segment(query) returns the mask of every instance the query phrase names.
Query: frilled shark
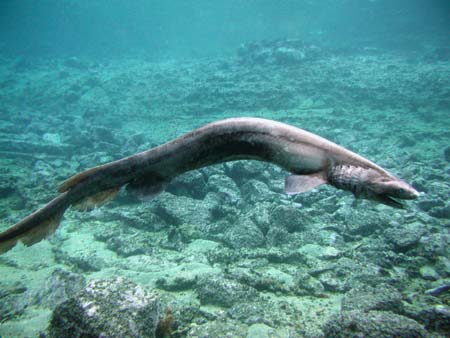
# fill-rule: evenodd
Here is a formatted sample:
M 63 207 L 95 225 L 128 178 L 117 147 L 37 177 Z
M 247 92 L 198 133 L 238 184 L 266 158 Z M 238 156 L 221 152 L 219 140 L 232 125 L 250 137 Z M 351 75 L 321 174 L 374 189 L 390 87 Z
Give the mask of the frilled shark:
M 412 186 L 365 158 L 326 139 L 307 131 L 282 123 L 262 118 L 232 118 L 211 123 L 154 148 L 115 161 L 100 165 L 74 175 L 62 183 L 58 189 L 59 195 L 43 207 L 0 234 L 0 254 L 14 247 L 19 240 L 28 246 L 41 241 L 56 230 L 66 209 L 71 206 L 80 210 L 88 210 L 98 206 L 113 198 L 122 187 L 152 196 L 162 192 L 173 178 L 185 172 L 219 163 L 245 159 L 269 162 L 279 166 L 291 174 L 285 178 L 285 193 L 290 194 L 297 194 L 305 192 L 323 184 L 327 184 L 351 192 L 357 197 L 373 200 L 399 209 L 403 206 L 398 200 L 416 199 L 420 194 Z

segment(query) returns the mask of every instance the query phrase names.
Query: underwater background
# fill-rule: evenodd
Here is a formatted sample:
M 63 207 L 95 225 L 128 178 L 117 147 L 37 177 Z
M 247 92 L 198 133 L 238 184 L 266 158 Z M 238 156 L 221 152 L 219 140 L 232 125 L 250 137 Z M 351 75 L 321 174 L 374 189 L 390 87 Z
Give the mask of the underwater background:
M 423 194 L 404 209 L 395 209 L 369 201 L 356 202 L 350 193 L 325 186 L 292 198 L 283 193 L 285 171 L 262 162 L 240 161 L 212 166 L 181 175 L 158 197 L 143 202 L 123 191 L 111 203 L 89 212 L 67 211 L 59 229 L 48 239 L 26 248 L 22 243 L 0 257 L 0 337 L 450 337 L 450 2 L 433 0 L 280 0 L 182 0 L 97 0 L 5 0 L 0 2 L 0 230 L 5 230 L 56 196 L 58 184 L 77 172 L 154 147 L 214 120 L 230 117 L 251 116 L 268 118 L 295 125 L 327 138 L 371 160 L 410 183 Z

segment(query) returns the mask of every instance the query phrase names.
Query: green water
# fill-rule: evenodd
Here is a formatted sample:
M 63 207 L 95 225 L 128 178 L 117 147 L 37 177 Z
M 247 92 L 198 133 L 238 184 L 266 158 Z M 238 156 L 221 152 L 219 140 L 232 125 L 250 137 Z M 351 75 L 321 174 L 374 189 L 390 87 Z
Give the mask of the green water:
M 89 4 L 65 1 L 56 6 L 46 0 L 39 11 L 51 8 L 47 18 L 35 18 L 35 32 L 28 19 L 39 4 L 12 2 L 2 7 L 3 43 L 0 47 L 0 229 L 5 230 L 55 197 L 59 183 L 77 172 L 154 147 L 212 121 L 230 117 L 249 116 L 269 118 L 309 130 L 366 157 L 411 184 L 423 194 L 403 209 L 394 209 L 372 201 L 356 200 L 350 193 L 326 186 L 291 198 L 283 193 L 285 171 L 273 165 L 250 160 L 216 165 L 181 175 L 157 198 L 141 201 L 122 190 L 114 201 L 90 212 L 67 211 L 55 235 L 28 248 L 20 244 L 0 257 L 0 337 L 45 337 L 55 307 L 73 297 L 91 281 L 123 277 L 158 295 L 162 311 L 169 306 L 173 312 L 172 337 L 326 337 L 359 334 L 390 337 L 401 332 L 407 336 L 444 337 L 449 334 L 450 307 L 448 290 L 434 296 L 425 292 L 450 283 L 449 227 L 450 223 L 450 51 L 444 41 L 448 4 L 437 2 L 390 5 L 388 15 L 380 17 L 385 1 L 358 2 L 360 7 L 343 2 L 323 2 L 322 6 L 306 1 L 278 6 L 269 1 L 253 1 L 241 6 L 236 3 L 166 5 L 156 2 L 128 5 L 122 2 Z M 419 23 L 433 19 L 433 24 L 422 30 Z M 132 27 L 128 18 L 136 18 Z M 323 14 L 334 12 L 336 18 Z

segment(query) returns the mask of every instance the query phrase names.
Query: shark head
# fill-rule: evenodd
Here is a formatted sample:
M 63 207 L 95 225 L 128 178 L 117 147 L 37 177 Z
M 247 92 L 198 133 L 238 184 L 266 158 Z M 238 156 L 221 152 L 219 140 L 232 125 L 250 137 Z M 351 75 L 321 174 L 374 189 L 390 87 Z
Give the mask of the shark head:
M 420 193 L 410 185 L 404 181 L 393 176 L 372 171 L 371 176 L 366 183 L 366 198 L 369 199 L 374 200 L 389 206 L 399 208 L 404 208 L 403 204 L 399 200 L 408 200 L 415 199 L 420 196 Z

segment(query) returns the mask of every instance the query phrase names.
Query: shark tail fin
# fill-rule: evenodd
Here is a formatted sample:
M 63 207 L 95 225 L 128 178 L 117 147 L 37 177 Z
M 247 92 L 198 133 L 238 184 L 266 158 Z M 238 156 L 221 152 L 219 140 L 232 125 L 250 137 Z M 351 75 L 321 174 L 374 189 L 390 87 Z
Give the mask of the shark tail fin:
M 27 246 L 32 245 L 46 238 L 50 235 L 55 232 L 59 225 L 63 215 L 67 208 L 72 205 L 74 209 L 81 211 L 87 211 L 98 207 L 114 198 L 120 190 L 121 186 L 114 187 L 105 189 L 81 198 L 77 198 L 78 192 L 73 191 L 79 184 L 83 183 L 94 175 L 100 170 L 105 168 L 108 164 L 106 164 L 86 170 L 71 177 L 62 183 L 58 189 L 61 194 L 44 206 L 10 228 L 0 233 L 0 254 L 1 254 L 13 248 L 19 240 Z
M 60 223 L 62 216 L 69 205 L 68 200 L 67 193 L 65 193 L 60 195 L 44 206 L 10 228 L 0 233 L 0 254 L 7 252 L 11 249 L 20 241 L 27 246 L 30 246 L 46 238 L 50 235 L 55 232 Z
M 0 254 L 7 252 L 11 249 L 20 241 L 28 247 L 48 237 L 55 232 L 59 225 L 63 215 L 67 208 L 72 204 L 75 209 L 81 211 L 87 211 L 100 206 L 115 197 L 120 189 L 119 187 L 95 193 L 76 202 L 70 201 L 70 191 L 64 192 L 44 206 L 10 228 L 0 233 Z

